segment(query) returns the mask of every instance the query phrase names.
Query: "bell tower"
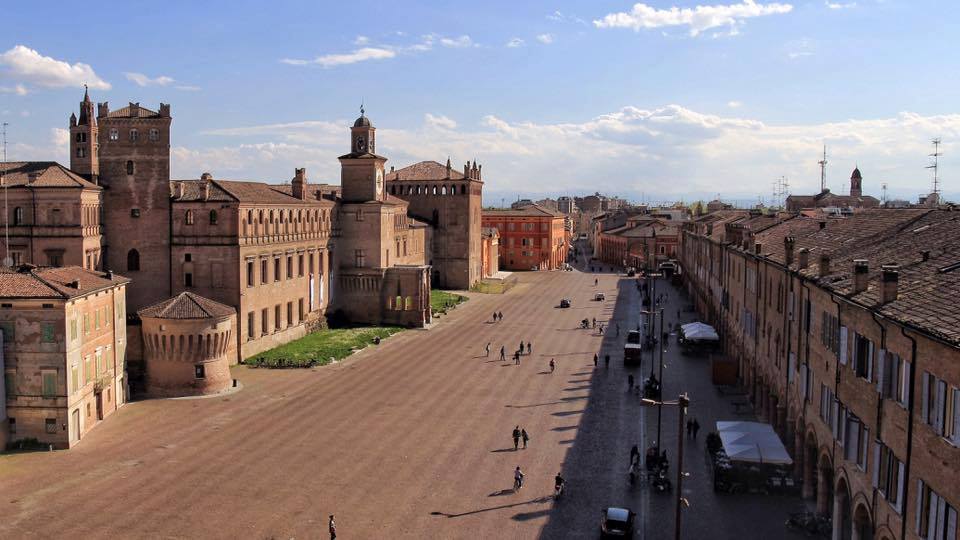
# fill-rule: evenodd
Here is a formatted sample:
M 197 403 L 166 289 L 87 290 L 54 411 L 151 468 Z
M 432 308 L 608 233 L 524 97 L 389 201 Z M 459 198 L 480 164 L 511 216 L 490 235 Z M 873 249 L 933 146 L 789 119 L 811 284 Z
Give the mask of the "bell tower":
M 99 172 L 99 155 L 98 126 L 94 112 L 94 106 L 89 97 L 88 90 L 85 84 L 85 92 L 83 100 L 80 104 L 79 119 L 75 114 L 71 114 L 70 121 L 70 169 L 87 179 L 96 182 Z
M 375 154 L 375 133 L 376 129 L 361 107 L 361 116 L 355 121 L 351 130 L 351 152 L 338 158 L 341 164 L 341 175 L 342 201 L 347 202 L 353 202 L 386 201 L 386 192 L 384 182 L 384 165 L 387 159 Z
M 850 196 L 858 198 L 862 196 L 862 177 L 858 167 L 856 167 L 852 173 L 850 180 Z

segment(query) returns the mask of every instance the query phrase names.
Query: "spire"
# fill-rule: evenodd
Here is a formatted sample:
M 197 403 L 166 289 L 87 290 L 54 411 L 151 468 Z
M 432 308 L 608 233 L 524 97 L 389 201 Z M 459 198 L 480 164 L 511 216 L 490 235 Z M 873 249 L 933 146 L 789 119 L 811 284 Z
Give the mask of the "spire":
M 88 85 L 86 84 L 84 84 L 85 91 L 84 98 L 83 102 L 90 102 L 90 100 L 88 90 Z

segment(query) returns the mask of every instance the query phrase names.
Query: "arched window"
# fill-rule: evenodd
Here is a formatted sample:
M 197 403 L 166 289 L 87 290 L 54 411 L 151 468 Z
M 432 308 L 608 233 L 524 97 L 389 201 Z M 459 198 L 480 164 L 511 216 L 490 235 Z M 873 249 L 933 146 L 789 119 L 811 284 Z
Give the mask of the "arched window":
M 250 223 L 254 222 L 253 221 L 253 214 L 252 210 L 248 210 L 247 218 L 247 222 Z
M 135 172 L 135 168 L 134 163 L 131 159 L 126 162 L 126 174 L 129 175 L 133 175 Z
M 441 189 L 441 195 L 447 195 L 447 186 L 445 185 L 443 185 Z
M 432 186 L 432 195 L 437 195 L 437 188 L 436 186 Z
M 456 195 L 457 191 L 457 189 L 456 185 L 452 185 L 450 190 L 450 194 L 452 195 Z
M 194 224 L 194 218 L 193 211 L 188 209 L 185 213 L 185 221 L 186 225 L 190 225 Z
M 217 225 L 218 215 L 216 211 L 217 210 L 210 210 L 209 215 L 209 220 L 211 225 Z
M 140 259 L 139 252 L 135 249 L 131 249 L 127 255 L 127 271 L 140 271 Z
M 22 207 L 15 207 L 13 214 L 13 225 L 19 225 L 23 224 L 23 211 Z

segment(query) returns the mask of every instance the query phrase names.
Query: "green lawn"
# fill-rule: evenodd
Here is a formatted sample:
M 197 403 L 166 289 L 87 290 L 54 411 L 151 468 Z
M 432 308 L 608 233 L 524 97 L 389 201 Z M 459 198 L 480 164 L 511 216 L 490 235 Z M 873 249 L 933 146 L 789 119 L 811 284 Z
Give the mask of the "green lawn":
M 448 309 L 469 299 L 465 296 L 436 289 L 432 289 L 430 299 L 432 313 L 443 313 Z
M 362 327 L 339 329 L 325 329 L 307 335 L 297 340 L 246 359 L 244 364 L 256 367 L 278 368 L 287 367 L 308 367 L 324 365 L 330 363 L 331 357 L 337 360 L 347 357 L 356 349 L 372 344 L 374 338 L 378 336 L 383 339 L 404 329 L 399 327 L 388 326 L 384 327 Z

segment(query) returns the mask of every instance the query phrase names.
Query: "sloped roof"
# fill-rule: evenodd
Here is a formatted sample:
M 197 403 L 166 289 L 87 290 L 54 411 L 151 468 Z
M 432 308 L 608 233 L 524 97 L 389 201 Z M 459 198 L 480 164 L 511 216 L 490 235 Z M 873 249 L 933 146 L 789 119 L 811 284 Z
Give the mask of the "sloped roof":
M 422 161 L 403 168 L 392 171 L 385 176 L 387 181 L 446 180 L 447 178 L 447 166 L 435 161 Z M 462 173 L 457 171 L 455 168 L 450 168 L 450 180 L 464 180 L 465 178 Z
M 223 180 L 218 179 L 208 180 L 200 180 L 190 179 L 171 181 L 171 193 L 176 200 L 185 202 L 202 201 L 232 201 L 265 204 L 315 204 L 316 199 L 301 200 L 292 196 L 292 191 L 284 191 L 283 185 L 249 181 Z M 177 184 L 183 184 L 184 197 L 177 197 Z M 205 198 L 207 181 L 210 183 L 210 198 Z
M 0 298 L 36 298 L 67 299 L 82 296 L 99 290 L 130 282 L 128 278 L 113 274 L 108 278 L 108 273 L 86 270 L 79 266 L 57 267 L 36 267 L 32 265 L 23 265 L 14 269 L 0 267 Z M 77 288 L 71 285 L 77 283 Z
M 138 315 L 142 318 L 181 319 L 199 319 L 227 317 L 235 313 L 234 308 L 203 297 L 190 292 L 182 292 L 176 296 L 138 311 Z
M 35 161 L 33 162 L 0 162 L 0 170 L 3 174 L 4 185 L 11 187 L 25 186 L 32 187 L 73 187 L 91 189 L 102 189 L 101 187 L 88 181 L 60 164 L 50 161 Z
M 482 214 L 491 216 L 524 217 L 548 217 L 561 218 L 566 217 L 562 213 L 551 210 L 535 204 L 531 204 L 518 209 L 484 209 Z
M 131 106 L 136 104 L 132 104 L 115 110 L 110 110 L 107 116 L 116 118 L 119 117 L 126 118 L 130 117 Z M 159 117 L 159 113 L 142 106 L 136 105 L 139 110 L 138 117 Z

